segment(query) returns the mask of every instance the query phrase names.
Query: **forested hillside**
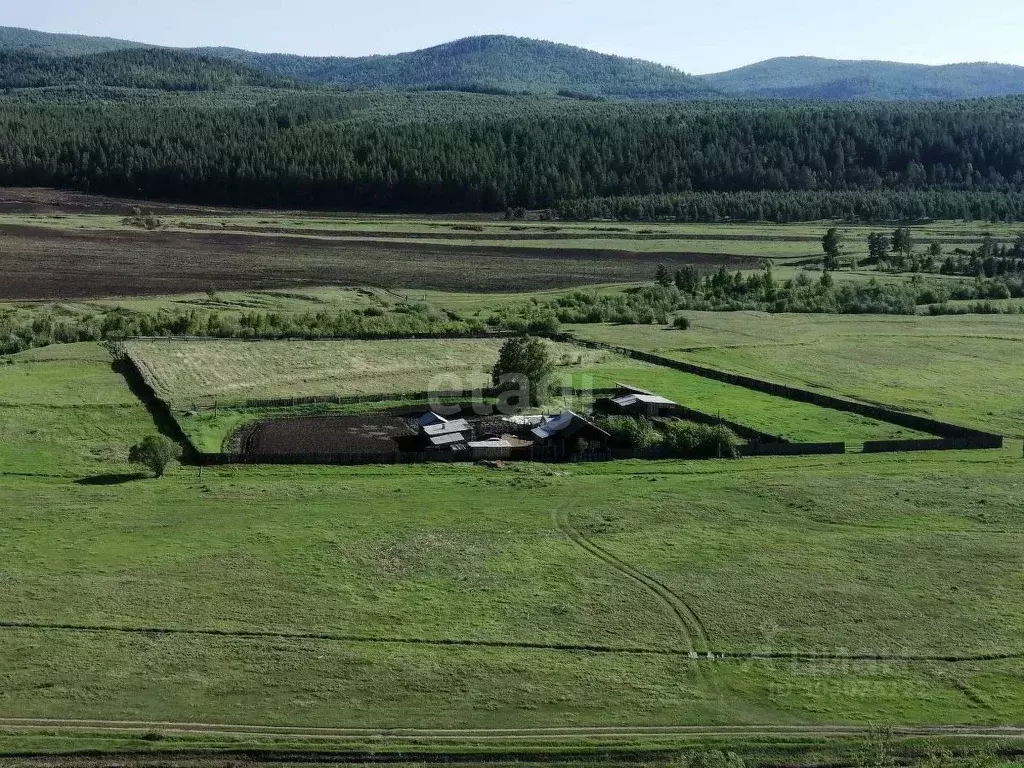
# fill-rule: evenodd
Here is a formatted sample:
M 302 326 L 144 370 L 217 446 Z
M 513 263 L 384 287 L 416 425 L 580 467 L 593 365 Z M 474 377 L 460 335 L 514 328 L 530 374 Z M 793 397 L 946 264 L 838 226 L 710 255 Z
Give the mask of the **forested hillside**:
M 873 61 L 841 61 L 810 57 L 789 57 L 769 60 L 727 72 L 704 76 L 705 80 L 726 95 L 740 97 L 827 100 L 942 100 L 1004 96 L 1024 94 L 1024 67 L 984 63 L 956 64 L 941 66 L 933 66 Z
M 572 46 L 513 37 L 494 35 L 469 38 L 419 51 L 388 56 L 354 57 L 308 57 L 284 54 L 263 54 L 228 48 L 192 49 L 188 51 L 212 69 L 207 79 L 223 81 L 223 71 L 215 64 L 227 61 L 266 73 L 267 79 L 287 79 L 342 88 L 455 89 L 516 93 L 554 94 L 561 91 L 587 96 L 674 100 L 714 97 L 716 92 L 704 81 L 663 65 L 597 53 Z M 59 35 L 0 27 L 0 52 L 33 54 L 54 59 L 135 49 L 138 54 L 144 50 L 173 57 L 178 51 L 107 39 Z M 135 79 L 142 84 L 155 78 L 151 69 L 162 61 L 177 69 L 176 59 L 113 57 L 104 63 L 122 62 L 117 82 L 99 82 L 101 71 L 90 70 L 92 77 L 80 76 L 74 81 L 95 85 L 120 85 L 129 81 L 127 66 L 134 62 L 145 70 Z M 31 87 L 43 79 L 27 77 L 12 81 L 12 87 Z M 89 60 L 69 65 L 73 71 L 91 67 Z M 171 71 L 166 76 L 173 79 L 177 72 Z M 57 75 L 45 70 L 51 79 Z
M 278 87 L 292 84 L 283 78 L 243 64 L 181 51 L 162 49 L 135 49 L 79 56 L 57 57 L 26 53 L 7 53 L 0 51 L 0 87 L 17 89 L 74 86 L 93 87 L 97 86 L 174 91 L 197 91 L 220 90 L 241 86 Z
M 344 209 L 441 211 L 501 211 L 508 207 L 549 208 L 567 200 L 704 193 L 868 192 L 896 196 L 918 192 L 1009 193 L 1024 188 L 1024 100 L 912 105 L 656 104 L 446 93 L 322 93 L 306 96 L 266 90 L 260 99 L 244 106 L 215 94 L 175 94 L 150 103 L 29 104 L 0 99 L 0 135 L 6 137 L 0 165 L 0 184 L 66 186 L 99 192 L 215 203 Z M 925 217 L 943 196 L 918 197 L 911 207 Z
M 9 27 L 0 27 L 0 51 L 30 53 L 53 56 L 71 56 L 84 55 L 137 48 L 149 48 L 145 44 L 110 38 L 80 35 L 47 33 L 29 29 Z
M 316 83 L 353 88 L 387 87 L 404 88 L 474 87 L 514 92 L 551 93 L 566 91 L 599 96 L 656 99 L 690 99 L 716 95 L 706 83 L 672 68 L 648 62 L 601 54 L 571 46 L 521 38 L 493 35 L 465 39 L 419 51 L 395 55 L 357 58 L 314 58 L 276 54 L 259 54 L 227 49 L 213 49 L 210 53 L 232 58 L 274 73 Z

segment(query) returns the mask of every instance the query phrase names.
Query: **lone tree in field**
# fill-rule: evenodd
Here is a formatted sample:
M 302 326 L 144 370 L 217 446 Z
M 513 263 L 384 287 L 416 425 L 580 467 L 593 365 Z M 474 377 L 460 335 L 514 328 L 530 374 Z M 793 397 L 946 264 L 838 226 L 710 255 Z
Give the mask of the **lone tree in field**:
M 181 458 L 181 448 L 173 441 L 163 435 L 153 435 L 145 437 L 139 444 L 132 446 L 129 452 L 129 462 L 144 466 L 154 473 L 157 478 L 163 477 L 169 464 Z
M 511 338 L 501 347 L 498 360 L 492 371 L 492 381 L 496 387 L 515 389 L 528 386 L 528 398 L 531 405 L 540 405 L 545 397 L 550 391 L 550 378 L 554 370 L 554 364 L 551 358 L 548 346 L 543 340 L 535 337 L 520 336 Z
M 822 239 L 822 247 L 825 254 L 824 267 L 827 270 L 835 270 L 839 268 L 842 254 L 842 236 L 837 228 L 830 228 Z

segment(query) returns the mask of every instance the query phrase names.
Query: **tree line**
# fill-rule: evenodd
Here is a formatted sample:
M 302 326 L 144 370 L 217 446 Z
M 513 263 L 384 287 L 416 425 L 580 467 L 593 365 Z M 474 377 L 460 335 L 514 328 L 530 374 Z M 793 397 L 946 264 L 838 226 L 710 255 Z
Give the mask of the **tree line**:
M 873 189 L 861 190 L 694 192 L 666 195 L 652 195 L 564 200 L 556 204 L 555 213 L 561 219 L 582 221 L 598 219 L 640 222 L 672 221 L 681 223 L 696 222 L 742 221 L 783 223 L 828 220 L 859 222 L 891 222 L 937 220 L 985 221 L 996 222 L 1024 220 L 1024 193 L 950 189 Z
M 789 221 L 829 218 L 900 220 L 923 218 L 1024 219 L 1024 99 L 935 104 L 664 104 L 442 93 L 296 93 L 270 91 L 243 104 L 233 95 L 182 94 L 145 101 L 62 103 L 59 93 L 41 103 L 0 97 L 0 184 L 69 187 L 94 192 L 218 204 L 307 208 L 412 211 L 504 211 L 509 208 L 552 209 L 565 218 L 673 219 L 708 222 L 725 218 Z

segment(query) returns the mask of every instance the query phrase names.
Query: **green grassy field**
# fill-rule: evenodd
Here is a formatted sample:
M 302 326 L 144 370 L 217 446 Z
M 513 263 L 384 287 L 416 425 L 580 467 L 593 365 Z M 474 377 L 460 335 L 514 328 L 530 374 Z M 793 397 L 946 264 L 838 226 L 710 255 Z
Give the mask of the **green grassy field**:
M 866 317 L 794 315 L 770 315 L 758 313 L 687 313 L 692 320 L 691 330 L 683 332 L 652 326 L 581 326 L 571 329 L 577 335 L 795 386 L 885 404 L 970 427 L 995 431 L 1014 437 L 1024 436 L 1024 392 L 1019 385 L 1024 378 L 1024 318 L 1017 316 L 913 317 Z
M 7 448 L 0 469 L 0 624 L 0 717 L 79 717 L 267 724 L 455 727 L 631 724 L 1002 723 L 1018 721 L 1024 698 L 1020 659 L 983 660 L 994 654 L 1024 654 L 1024 538 L 1017 495 L 1021 463 L 1013 451 L 712 462 L 627 463 L 560 467 L 522 465 L 499 472 L 470 467 L 272 468 L 179 469 L 163 480 L 128 480 L 123 451 L 155 427 L 96 345 L 78 345 L 20 356 L 0 368 L 0 401 L 6 402 L 4 442 L 40 446 L 22 456 Z M 754 653 L 805 654 L 831 658 L 770 660 L 747 657 Z M 728 656 L 715 662 L 686 659 L 691 647 Z M 55 428 L 38 431 L 41 411 Z
M 71 476 L 108 471 L 127 471 L 127 449 L 139 434 L 152 428 L 152 421 L 122 378 L 113 372 L 109 354 L 97 344 L 50 347 L 29 352 L 0 363 L 0 472 L 10 474 Z

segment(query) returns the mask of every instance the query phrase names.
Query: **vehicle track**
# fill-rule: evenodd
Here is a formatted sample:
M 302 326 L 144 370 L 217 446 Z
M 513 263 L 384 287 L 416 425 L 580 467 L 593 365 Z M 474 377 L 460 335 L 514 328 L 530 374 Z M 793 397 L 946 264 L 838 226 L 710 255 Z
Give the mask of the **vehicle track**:
M 652 577 L 619 558 L 584 535 L 571 524 L 568 510 L 560 509 L 553 512 L 553 517 L 556 527 L 582 549 L 645 588 L 667 607 L 676 620 L 687 645 L 687 650 L 703 654 L 712 653 L 712 647 L 706 628 L 697 614 L 683 598 L 662 582 Z
M 591 739 L 615 739 L 620 740 L 659 737 L 691 738 L 730 737 L 761 738 L 765 737 L 862 736 L 872 732 L 870 726 L 835 725 L 653 726 L 576 726 L 529 728 L 368 728 L 277 726 L 159 721 L 35 718 L 0 718 L 0 729 L 33 732 L 86 731 L 96 733 L 144 734 L 151 733 L 190 735 L 253 736 L 275 739 L 290 738 L 326 741 L 388 740 L 409 742 L 454 741 L 549 741 Z M 1006 726 L 898 726 L 891 729 L 895 737 L 947 736 L 1012 739 L 1024 739 L 1024 727 Z

